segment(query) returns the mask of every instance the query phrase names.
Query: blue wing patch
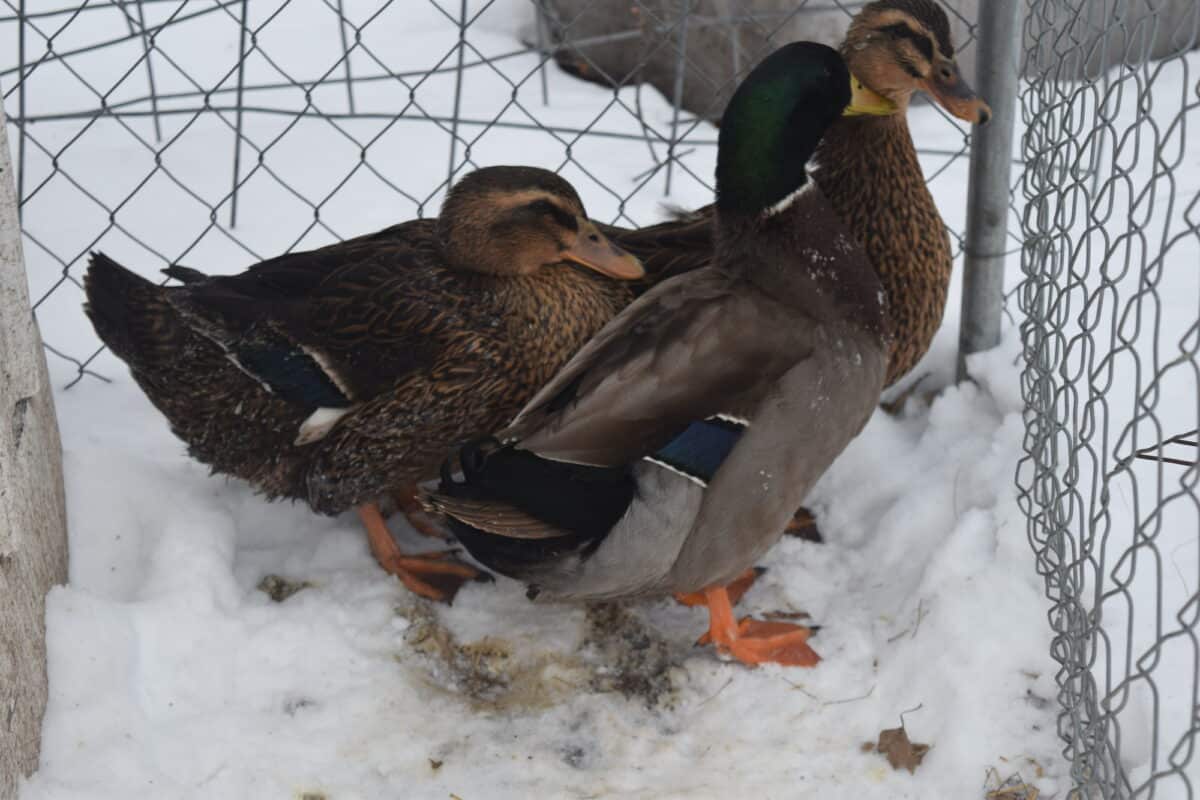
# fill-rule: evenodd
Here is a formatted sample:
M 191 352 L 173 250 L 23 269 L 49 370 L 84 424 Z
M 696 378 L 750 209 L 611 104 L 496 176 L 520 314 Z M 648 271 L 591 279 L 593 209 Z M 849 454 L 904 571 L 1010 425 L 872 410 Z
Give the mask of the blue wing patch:
M 653 455 L 649 459 L 694 479 L 703 485 L 707 485 L 735 446 L 746 428 L 745 423 L 721 416 L 691 423 L 685 430 Z
M 250 373 L 285 401 L 309 410 L 322 407 L 339 408 L 350 406 L 351 402 L 313 358 L 301 350 L 291 346 L 275 346 L 264 344 L 234 346 L 230 352 L 244 370 Z

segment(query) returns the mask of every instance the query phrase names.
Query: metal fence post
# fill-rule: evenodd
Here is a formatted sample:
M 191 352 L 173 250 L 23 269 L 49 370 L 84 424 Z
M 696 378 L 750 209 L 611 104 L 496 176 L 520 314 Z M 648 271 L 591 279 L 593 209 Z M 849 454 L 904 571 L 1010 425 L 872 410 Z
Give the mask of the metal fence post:
M 990 104 L 993 114 L 990 124 L 975 129 L 971 150 L 964 274 L 958 360 L 958 380 L 966 379 L 966 359 L 970 354 L 995 347 L 999 343 L 1003 305 L 1003 289 L 1013 134 L 1017 102 L 1019 71 L 1021 0 L 988 0 L 979 6 L 978 91 Z

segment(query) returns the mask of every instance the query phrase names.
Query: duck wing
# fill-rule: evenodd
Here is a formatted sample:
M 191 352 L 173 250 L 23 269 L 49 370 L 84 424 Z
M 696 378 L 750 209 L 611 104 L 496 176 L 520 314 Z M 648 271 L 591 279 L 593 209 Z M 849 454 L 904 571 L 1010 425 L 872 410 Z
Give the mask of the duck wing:
M 382 392 L 432 358 L 437 345 L 428 335 L 437 308 L 433 301 L 443 270 L 429 269 L 437 264 L 431 225 L 407 223 L 367 236 L 308 252 L 288 254 L 257 265 L 238 275 L 201 278 L 191 269 L 176 275 L 187 283 L 168 292 L 169 302 L 192 329 L 219 345 L 236 365 L 285 401 L 307 409 L 347 407 Z
M 703 269 L 666 281 L 629 306 L 594 337 L 522 411 L 500 438 L 546 459 L 602 467 L 625 465 L 659 450 L 692 423 L 720 414 L 736 415 L 759 399 L 777 377 L 813 353 L 812 325 L 805 325 L 795 309 L 786 307 L 744 280 L 714 269 Z

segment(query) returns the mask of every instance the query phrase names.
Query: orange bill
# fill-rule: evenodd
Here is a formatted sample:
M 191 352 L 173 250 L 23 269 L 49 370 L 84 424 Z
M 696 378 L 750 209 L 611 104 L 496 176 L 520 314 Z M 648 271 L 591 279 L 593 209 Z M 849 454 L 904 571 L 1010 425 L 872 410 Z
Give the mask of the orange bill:
M 618 246 L 601 233 L 592 221 L 577 217 L 579 229 L 577 241 L 563 253 L 564 259 L 587 267 L 610 277 L 621 280 L 633 280 L 643 278 L 646 271 L 638 258 Z
M 935 62 L 930 77 L 923 82 L 924 88 L 952 115 L 972 124 L 984 125 L 991 119 L 991 108 L 974 91 L 962 77 L 954 60 L 939 57 Z

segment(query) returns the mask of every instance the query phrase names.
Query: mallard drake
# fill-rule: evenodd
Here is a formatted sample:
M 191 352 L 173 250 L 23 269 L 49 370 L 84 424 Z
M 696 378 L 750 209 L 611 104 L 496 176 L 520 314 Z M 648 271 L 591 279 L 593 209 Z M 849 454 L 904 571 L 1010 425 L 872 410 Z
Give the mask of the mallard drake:
M 527 583 L 535 599 L 609 599 L 651 594 L 702 592 L 710 612 L 709 637 L 719 649 L 746 663 L 816 664 L 806 628 L 777 622 L 734 621 L 727 587 L 776 541 L 805 493 L 867 421 L 878 401 L 887 369 L 883 290 L 869 259 L 805 167 L 820 139 L 851 100 L 850 76 L 839 53 L 823 45 L 795 42 L 776 51 L 755 68 L 736 91 L 723 117 L 719 135 L 715 216 L 716 253 L 712 265 L 662 282 L 625 309 L 572 359 L 497 438 L 469 444 L 460 451 L 461 481 L 445 470 L 438 490 L 425 498 L 429 509 L 448 515 L 456 538 L 484 565 Z
M 548 171 L 523 167 L 491 167 L 467 175 L 452 188 L 437 219 L 416 220 L 318 250 L 284 255 L 258 264 L 237 276 L 211 277 L 179 265 L 163 270 L 183 286 L 157 286 L 100 254 L 93 255 L 85 280 L 87 311 L 100 338 L 128 364 L 135 380 L 196 458 L 218 472 L 243 478 L 268 497 L 298 498 L 325 515 L 358 509 L 378 561 L 419 595 L 450 600 L 462 582 L 480 573 L 443 553 L 412 556 L 400 552 L 384 525 L 379 503 L 397 501 L 416 526 L 434 533 L 414 503 L 414 483 L 437 474 L 438 465 L 459 443 L 506 423 L 579 347 L 633 297 L 624 281 L 644 275 L 638 260 L 610 243 L 586 216 L 582 202 L 568 182 Z
M 952 115 L 972 124 L 987 124 L 992 112 L 960 75 L 946 12 L 935 0 L 879 0 L 866 4 L 853 18 L 839 50 L 852 74 L 856 96 L 844 115 L 835 122 L 813 156 L 813 176 L 839 217 L 863 247 L 882 282 L 887 298 L 887 315 L 890 334 L 887 386 L 908 374 L 928 350 L 944 316 L 952 272 L 952 253 L 949 236 L 925 181 L 907 123 L 906 112 L 915 93 L 924 91 Z M 642 259 L 650 276 L 643 285 L 708 265 L 713 257 L 713 205 L 660 224 L 636 230 L 602 227 L 602 231 Z M 789 532 L 819 540 L 812 513 L 802 507 L 789 524 Z
M 880 0 L 866 4 L 853 18 L 839 50 L 855 80 L 857 96 L 845 115 L 835 121 L 814 154 L 813 175 L 838 216 L 864 248 L 885 289 L 890 333 L 888 386 L 910 371 L 927 351 L 942 321 L 952 272 L 952 253 L 949 236 L 925 181 L 905 116 L 914 93 L 925 92 L 953 115 L 975 125 L 988 122 L 991 111 L 959 74 L 947 14 L 935 0 Z M 675 220 L 637 230 L 601 228 L 640 259 L 655 279 L 706 266 L 713 259 L 712 205 Z

